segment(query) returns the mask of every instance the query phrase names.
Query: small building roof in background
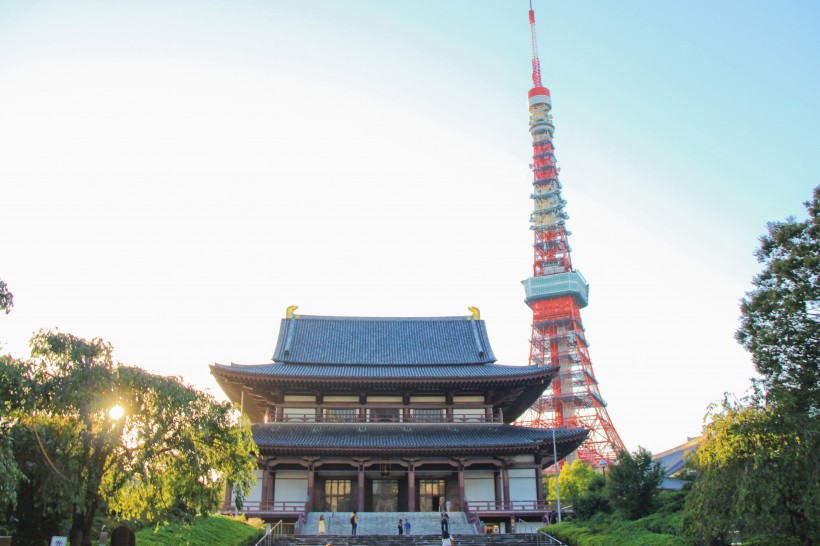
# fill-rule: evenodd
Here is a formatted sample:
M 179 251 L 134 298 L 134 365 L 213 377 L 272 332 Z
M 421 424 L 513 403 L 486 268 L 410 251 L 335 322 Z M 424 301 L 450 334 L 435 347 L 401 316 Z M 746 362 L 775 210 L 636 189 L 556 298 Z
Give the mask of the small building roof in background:
M 680 445 L 660 453 L 654 455 L 653 459 L 664 467 L 664 477 L 661 485 L 661 489 L 672 490 L 678 490 L 683 488 L 685 481 L 677 478 L 683 469 L 688 455 L 696 450 L 704 440 L 705 436 L 700 436 L 695 438 L 689 438 L 686 443 Z

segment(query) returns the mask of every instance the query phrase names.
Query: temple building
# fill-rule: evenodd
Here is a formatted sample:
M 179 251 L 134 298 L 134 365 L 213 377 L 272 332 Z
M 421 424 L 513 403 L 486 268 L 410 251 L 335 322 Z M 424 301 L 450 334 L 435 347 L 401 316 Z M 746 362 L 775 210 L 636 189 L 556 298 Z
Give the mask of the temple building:
M 210 370 L 228 397 L 249 416 L 260 457 L 256 486 L 243 502 L 244 513 L 268 520 L 295 523 L 304 522 L 310 513 L 437 512 L 448 502 L 452 512 L 464 512 L 471 525 L 497 525 L 503 530 L 519 519 L 539 522 L 546 509 L 540 477 L 544 468 L 573 452 L 587 438 L 588 430 L 528 428 L 510 424 L 540 397 L 558 371 L 555 367 L 497 365 L 484 323 L 475 307 L 471 316 L 400 318 L 341 317 L 296 315 L 292 306 L 282 321 L 272 363 L 249 365 L 212 365 Z M 225 511 L 233 511 L 231 492 L 226 492 Z

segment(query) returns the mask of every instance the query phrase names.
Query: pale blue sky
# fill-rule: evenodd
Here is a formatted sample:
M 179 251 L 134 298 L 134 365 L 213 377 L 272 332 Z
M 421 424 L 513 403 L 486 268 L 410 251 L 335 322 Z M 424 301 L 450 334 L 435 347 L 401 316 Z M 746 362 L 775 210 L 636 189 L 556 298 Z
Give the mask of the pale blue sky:
M 0 274 L 17 296 L 12 315 L 0 317 L 0 338 L 11 352 L 24 356 L 29 335 L 41 326 L 110 339 L 122 361 L 174 375 L 218 393 L 207 367 L 210 362 L 265 362 L 273 351 L 279 320 L 291 303 L 307 314 L 370 315 L 466 315 L 469 304 L 481 308 L 500 363 L 526 364 L 530 317 L 520 283 L 531 271 L 529 140 L 525 100 L 531 76 L 526 1 L 439 1 L 29 2 L 0 0 L 0 242 Z M 819 182 L 820 7 L 814 2 L 535 2 L 543 78 L 553 95 L 558 160 L 561 167 L 575 264 L 591 283 L 590 305 L 583 314 L 602 395 L 627 446 L 661 451 L 698 432 L 706 406 L 727 391 L 742 392 L 753 372 L 748 358 L 732 339 L 740 298 L 758 267 L 752 255 L 766 222 L 804 213 L 801 204 Z

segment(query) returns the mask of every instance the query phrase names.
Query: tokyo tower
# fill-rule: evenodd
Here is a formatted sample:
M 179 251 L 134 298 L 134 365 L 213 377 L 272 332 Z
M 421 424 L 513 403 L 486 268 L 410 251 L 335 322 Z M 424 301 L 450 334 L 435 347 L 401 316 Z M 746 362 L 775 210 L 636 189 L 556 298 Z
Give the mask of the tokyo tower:
M 610 419 L 593 370 L 580 311 L 588 302 L 588 284 L 580 272 L 573 268 L 565 223 L 568 217 L 564 210 L 566 202 L 562 197 L 553 143 L 554 126 L 552 116 L 550 91 L 542 85 L 536 38 L 534 12 L 530 4 L 529 19 L 531 32 L 533 88 L 528 92 L 530 117 L 529 126 L 533 148 L 533 190 L 531 196 L 535 207 L 530 219 L 530 228 L 534 233 L 534 262 L 532 276 L 523 281 L 527 304 L 533 311 L 532 329 L 529 364 L 533 366 L 553 366 L 559 369 L 550 387 L 518 421 L 519 425 L 537 427 L 584 427 L 592 432 L 576 453 L 577 457 L 596 466 L 602 460 L 612 463 L 624 445 Z

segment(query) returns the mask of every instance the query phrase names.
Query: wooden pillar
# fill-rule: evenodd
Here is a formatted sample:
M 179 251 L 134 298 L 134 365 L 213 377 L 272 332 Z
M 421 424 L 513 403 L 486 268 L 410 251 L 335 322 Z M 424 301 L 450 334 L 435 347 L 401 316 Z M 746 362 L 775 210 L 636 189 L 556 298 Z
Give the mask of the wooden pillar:
M 501 469 L 502 477 L 502 484 L 504 503 L 504 509 L 511 509 L 510 500 L 510 493 L 509 470 L 509 465 L 505 462 Z
M 464 464 L 460 463 L 458 467 L 458 495 L 457 510 L 462 511 L 464 510 L 465 491 L 464 472 Z
M 536 479 L 538 510 L 544 509 L 545 505 L 544 491 L 543 478 L 543 465 L 539 464 L 536 468 Z
M 493 472 L 493 482 L 494 488 L 495 504 L 494 509 L 500 509 L 503 500 L 502 497 L 501 489 L 498 478 L 499 476 L 499 472 Z
M 408 512 L 416 512 L 415 499 L 416 494 L 415 473 L 415 461 L 410 461 L 408 468 L 407 476 L 408 482 Z
M 262 468 L 262 481 L 260 505 L 260 510 L 263 511 L 268 507 L 269 496 L 270 492 L 270 475 L 266 462 Z
M 233 509 L 233 483 L 227 481 L 226 485 L 225 494 L 223 505 L 223 511 L 229 511 Z
M 364 468 L 363 463 L 359 463 L 358 470 L 358 499 L 357 504 L 359 512 L 364 512 L 365 508 L 365 479 Z
M 305 510 L 306 513 L 310 513 L 313 509 L 314 505 L 315 475 L 315 467 L 313 462 L 309 462 L 308 467 L 307 494 L 307 502 Z

